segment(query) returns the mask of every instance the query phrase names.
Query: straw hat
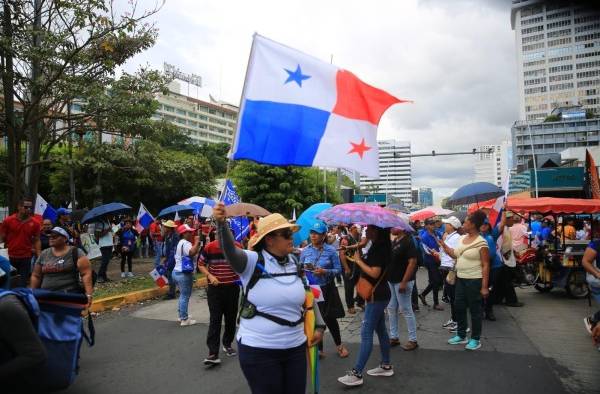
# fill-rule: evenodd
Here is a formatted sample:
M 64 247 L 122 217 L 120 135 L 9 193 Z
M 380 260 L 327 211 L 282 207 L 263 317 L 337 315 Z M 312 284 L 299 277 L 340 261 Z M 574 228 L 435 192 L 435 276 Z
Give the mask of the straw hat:
M 163 221 L 163 226 L 171 228 L 176 228 L 177 226 L 177 224 L 172 220 L 168 220 L 164 222 Z
M 253 248 L 257 244 L 268 234 L 274 231 L 282 229 L 289 228 L 294 232 L 299 230 L 300 226 L 290 223 L 280 214 L 274 213 L 260 219 L 257 225 L 257 233 L 250 239 L 249 244 L 249 248 Z

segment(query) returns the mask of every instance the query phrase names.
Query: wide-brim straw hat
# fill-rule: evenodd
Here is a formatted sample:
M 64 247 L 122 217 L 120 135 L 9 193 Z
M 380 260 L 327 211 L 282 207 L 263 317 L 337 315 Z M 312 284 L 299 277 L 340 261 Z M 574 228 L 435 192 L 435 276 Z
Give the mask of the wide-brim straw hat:
M 301 226 L 291 223 L 289 223 L 287 219 L 280 214 L 274 213 L 259 219 L 257 226 L 257 232 L 250 240 L 248 245 L 251 249 L 257 244 L 268 234 L 274 231 L 282 229 L 288 228 L 295 232 L 299 230 Z

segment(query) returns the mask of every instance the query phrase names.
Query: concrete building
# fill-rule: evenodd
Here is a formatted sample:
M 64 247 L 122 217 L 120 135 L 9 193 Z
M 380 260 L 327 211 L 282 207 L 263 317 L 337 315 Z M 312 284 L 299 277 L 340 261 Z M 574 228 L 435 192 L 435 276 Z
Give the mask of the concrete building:
M 174 80 L 169 86 L 169 91 L 167 95 L 160 94 L 156 96 L 159 107 L 153 118 L 158 119 L 162 118 L 172 123 L 196 142 L 200 144 L 205 143 L 218 143 L 223 142 L 231 144 L 235 131 L 238 108 L 232 105 L 214 101 L 208 102 L 180 94 L 180 84 Z
M 411 194 L 411 201 L 414 207 L 415 206 L 419 203 L 419 190 L 417 189 L 412 189 Z
M 433 204 L 433 193 L 431 188 L 419 188 L 419 204 L 421 207 L 425 207 L 432 206 Z
M 511 150 L 511 141 L 503 141 L 499 144 L 495 145 L 485 145 L 478 148 L 478 152 L 487 152 L 477 154 L 474 169 L 474 182 L 489 182 L 501 187 L 505 184 L 510 169 L 512 165 Z
M 552 153 L 559 153 L 569 148 L 598 146 L 600 139 L 600 118 L 586 119 L 585 112 L 581 107 L 577 116 L 574 108 L 568 108 L 563 111 L 568 113 L 567 118 L 562 115 L 563 109 L 559 108 L 553 112 L 559 120 L 554 122 L 532 121 L 516 121 L 511 129 L 513 152 L 513 167 L 519 172 L 526 167 L 534 155 L 540 155 Z
M 380 176 L 378 179 L 361 176 L 360 179 L 361 190 L 368 192 L 385 193 L 390 197 L 398 197 L 406 207 L 410 207 L 412 202 L 411 185 L 411 173 L 410 142 L 406 141 L 388 140 L 378 140 L 379 158 L 379 172 Z
M 520 120 L 544 119 L 554 108 L 562 106 L 582 105 L 584 109 L 600 114 L 600 12 L 595 1 L 584 2 L 529 0 L 513 0 L 511 14 L 511 26 L 514 31 L 517 56 L 520 109 Z

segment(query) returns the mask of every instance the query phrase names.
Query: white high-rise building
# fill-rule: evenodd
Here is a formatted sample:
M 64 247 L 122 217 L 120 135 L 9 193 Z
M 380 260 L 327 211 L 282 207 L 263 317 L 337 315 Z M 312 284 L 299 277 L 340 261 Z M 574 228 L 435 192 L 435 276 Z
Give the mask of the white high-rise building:
M 479 152 L 486 152 L 477 154 L 474 170 L 474 178 L 476 182 L 487 182 L 492 183 L 500 187 L 504 186 L 507 179 L 509 171 L 512 165 L 511 150 L 511 141 L 503 141 L 497 145 L 485 145 L 478 148 Z
M 520 101 L 520 120 L 545 119 L 554 108 L 575 105 L 581 105 L 587 110 L 600 114 L 600 10 L 596 1 L 585 2 L 529 0 L 512 0 L 511 26 L 515 33 Z
M 360 181 L 361 190 L 368 192 L 387 193 L 388 197 L 399 197 L 404 205 L 409 208 L 412 204 L 412 198 L 411 191 L 412 187 L 411 172 L 411 153 L 410 142 L 406 141 L 388 140 L 378 140 L 379 158 L 379 177 L 378 179 L 361 176 Z

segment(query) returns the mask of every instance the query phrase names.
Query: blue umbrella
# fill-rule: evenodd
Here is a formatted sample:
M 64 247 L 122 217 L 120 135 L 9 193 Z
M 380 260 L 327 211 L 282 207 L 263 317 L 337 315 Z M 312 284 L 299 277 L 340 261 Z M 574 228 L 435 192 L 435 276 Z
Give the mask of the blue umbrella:
M 194 213 L 195 209 L 194 207 L 188 205 L 184 205 L 176 204 L 161 210 L 157 216 L 159 218 L 161 218 L 172 215 L 174 216 L 177 213 L 183 215 L 187 214 Z
M 505 194 L 504 190 L 494 184 L 486 182 L 475 182 L 461 187 L 455 191 L 448 201 L 449 204 L 456 205 L 461 205 L 475 203 L 484 201 L 499 197 Z
M 310 231 L 315 222 L 322 222 L 315 217 L 321 212 L 333 206 L 329 203 L 318 203 L 312 205 L 301 214 L 296 222 L 296 224 L 300 226 L 300 229 L 294 233 L 293 241 L 295 246 L 299 246 L 303 241 L 308 239 Z
M 94 208 L 86 213 L 83 217 L 81 223 L 84 224 L 96 220 L 108 215 L 115 215 L 124 213 L 129 211 L 133 208 L 123 203 L 113 202 L 114 203 L 105 204 Z

